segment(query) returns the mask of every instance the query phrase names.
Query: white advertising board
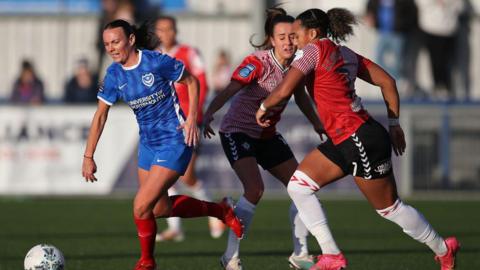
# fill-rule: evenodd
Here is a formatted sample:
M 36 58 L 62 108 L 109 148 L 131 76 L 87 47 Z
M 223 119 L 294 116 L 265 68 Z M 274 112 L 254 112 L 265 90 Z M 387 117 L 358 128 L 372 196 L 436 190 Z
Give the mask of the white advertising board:
M 105 194 L 110 192 L 122 169 L 137 146 L 138 130 L 134 116 L 129 108 L 120 106 L 111 109 L 107 123 L 95 154 L 95 159 L 98 170 L 97 177 L 99 181 L 92 184 L 84 181 L 81 175 L 81 168 L 88 131 L 95 111 L 95 107 L 80 107 L 60 106 L 38 107 L 21 107 L 8 106 L 0 108 L 0 195 L 17 195 L 26 194 L 30 195 L 73 194 Z

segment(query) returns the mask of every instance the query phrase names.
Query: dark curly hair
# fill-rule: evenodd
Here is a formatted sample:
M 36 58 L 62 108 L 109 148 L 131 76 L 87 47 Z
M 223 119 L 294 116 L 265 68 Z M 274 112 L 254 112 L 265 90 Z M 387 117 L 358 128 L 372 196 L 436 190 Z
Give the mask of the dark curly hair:
M 300 21 L 302 25 L 308 29 L 317 29 L 324 35 L 330 38 L 336 42 L 346 41 L 347 37 L 353 34 L 353 25 L 357 24 L 356 18 L 351 12 L 346 9 L 340 8 L 334 8 L 329 10 L 325 13 L 323 10 L 314 8 L 315 9 L 309 9 L 303 12 L 297 16 L 296 20 Z

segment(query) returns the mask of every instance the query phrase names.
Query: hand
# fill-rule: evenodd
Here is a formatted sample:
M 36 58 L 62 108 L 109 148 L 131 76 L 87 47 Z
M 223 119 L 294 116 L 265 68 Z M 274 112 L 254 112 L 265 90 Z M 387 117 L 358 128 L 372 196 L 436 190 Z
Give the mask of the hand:
M 97 179 L 94 174 L 96 173 L 97 169 L 95 162 L 93 158 L 90 158 L 84 157 L 82 167 L 82 176 L 85 178 L 86 182 L 93 182 L 97 181 Z
M 320 139 L 320 143 L 322 144 L 326 142 L 328 139 L 328 134 L 327 136 L 326 132 L 323 127 L 317 127 L 319 128 L 315 128 L 315 132 L 319 135 Z
M 400 125 L 394 125 L 396 126 L 391 126 L 389 127 L 389 131 L 391 139 L 391 141 L 394 153 L 398 156 L 398 155 L 402 155 L 405 151 L 406 145 L 404 133 Z
M 195 120 L 191 118 L 187 118 L 187 119 L 180 127 L 179 125 L 179 129 L 184 129 L 185 133 L 185 143 L 186 145 L 195 147 L 198 144 L 199 140 L 199 131 L 197 126 Z
M 215 136 L 215 133 L 210 124 L 214 120 L 213 116 L 209 114 L 205 114 L 204 116 L 203 127 L 203 134 L 205 138 L 209 138 L 209 139 L 213 136 Z
M 271 122 L 268 118 L 267 120 L 268 114 L 267 112 L 262 110 L 259 108 L 256 113 L 256 117 L 257 125 L 258 123 L 261 127 L 265 128 L 270 126 Z

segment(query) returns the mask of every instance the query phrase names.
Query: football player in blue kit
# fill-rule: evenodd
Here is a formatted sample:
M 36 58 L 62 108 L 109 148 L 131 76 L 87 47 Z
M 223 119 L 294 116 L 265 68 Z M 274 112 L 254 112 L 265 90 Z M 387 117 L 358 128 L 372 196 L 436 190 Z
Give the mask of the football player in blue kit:
M 198 200 L 184 195 L 168 196 L 167 191 L 187 169 L 192 153 L 192 148 L 198 143 L 199 133 L 196 124 L 198 97 L 198 80 L 186 71 L 182 63 L 162 53 L 148 50 L 158 46 L 158 42 L 149 24 L 144 24 L 140 29 L 136 29 L 124 20 L 116 20 L 106 25 L 103 32 L 103 38 L 105 49 L 114 62 L 107 70 L 103 83 L 98 92 L 98 106 L 92 121 L 83 160 L 82 174 L 86 181 L 96 182 L 96 166 L 93 155 L 106 122 L 110 106 L 122 99 L 134 112 L 138 123 L 140 136 L 138 159 L 139 188 L 133 203 L 133 213 L 141 248 L 141 257 L 134 270 L 152 270 L 156 268 L 154 249 L 156 230 L 155 217 L 178 217 L 187 218 L 205 216 L 213 216 L 223 221 L 241 238 L 243 229 L 241 223 L 235 215 L 229 202 L 225 198 L 220 204 Z M 175 82 L 187 84 L 189 94 L 189 114 L 186 120 L 179 104 L 173 84 Z

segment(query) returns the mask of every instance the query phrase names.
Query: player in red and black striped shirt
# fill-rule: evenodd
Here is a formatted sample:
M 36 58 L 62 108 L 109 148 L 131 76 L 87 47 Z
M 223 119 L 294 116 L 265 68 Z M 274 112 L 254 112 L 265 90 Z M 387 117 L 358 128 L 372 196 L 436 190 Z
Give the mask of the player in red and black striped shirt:
M 310 79 L 307 83 L 310 94 L 317 106 L 317 110 L 327 133 L 331 139 L 307 155 L 301 163 L 288 184 L 288 192 L 298 209 L 301 217 L 308 229 L 318 240 L 323 255 L 319 256 L 317 264 L 311 269 L 324 270 L 338 270 L 346 267 L 347 261 L 337 246 L 330 232 L 325 215 L 315 194 L 320 188 L 349 174 L 354 176 L 355 182 L 379 215 L 399 225 L 407 235 L 429 246 L 436 255 L 442 270 L 454 269 L 455 254 L 459 247 L 458 241 L 453 237 L 444 240 L 431 226 L 417 210 L 401 201 L 398 196 L 391 161 L 391 147 L 397 155 L 404 153 L 406 145 L 403 132 L 399 123 L 399 97 L 394 79 L 379 66 L 344 46 L 338 45 L 333 41 L 344 41 L 347 36 L 353 33 L 352 26 L 356 21 L 354 16 L 348 10 L 335 8 L 327 12 L 317 9 L 310 9 L 300 14 L 294 23 L 297 45 L 302 50 L 282 82 L 261 105 L 256 116 L 257 122 L 264 127 L 268 127 L 271 121 L 268 113 L 290 96 L 294 89 L 306 76 Z M 355 92 L 354 84 L 357 77 L 369 83 L 380 87 L 387 107 L 389 122 L 389 133 L 368 114 Z

